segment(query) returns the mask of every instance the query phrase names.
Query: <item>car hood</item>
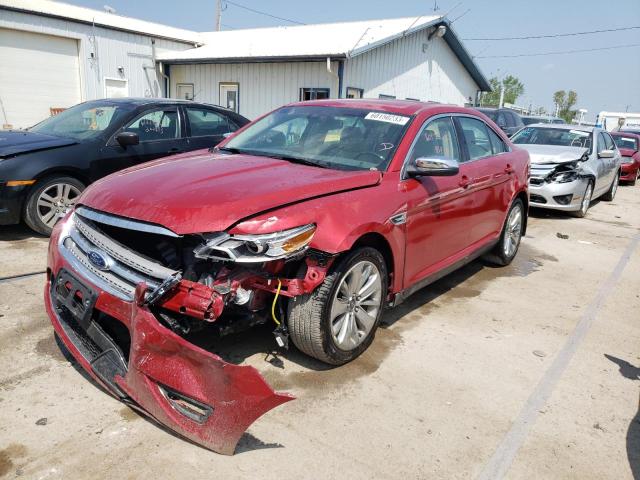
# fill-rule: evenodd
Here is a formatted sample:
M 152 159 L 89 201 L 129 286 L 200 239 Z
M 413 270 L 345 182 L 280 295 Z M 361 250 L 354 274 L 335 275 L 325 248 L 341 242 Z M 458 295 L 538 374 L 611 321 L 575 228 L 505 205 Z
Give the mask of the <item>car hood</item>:
M 636 152 L 635 150 L 627 148 L 619 148 L 620 154 L 625 157 L 633 157 L 633 156 Z
M 201 152 L 177 158 L 169 157 L 116 173 L 95 183 L 85 191 L 78 203 L 91 208 L 121 216 L 164 226 L 179 234 L 222 231 L 243 219 L 285 205 L 293 204 L 304 200 L 355 189 L 374 186 L 380 182 L 381 173 L 377 171 L 341 171 L 297 164 L 277 159 L 247 155 L 216 154 Z
M 517 146 L 528 151 L 530 155 L 530 160 L 532 164 L 557 164 L 571 162 L 578 160 L 589 150 L 581 147 L 558 146 L 548 145 L 518 144 Z
M 72 139 L 42 134 L 26 131 L 0 131 L 0 157 L 7 157 L 36 151 L 62 147 L 78 143 L 78 142 Z

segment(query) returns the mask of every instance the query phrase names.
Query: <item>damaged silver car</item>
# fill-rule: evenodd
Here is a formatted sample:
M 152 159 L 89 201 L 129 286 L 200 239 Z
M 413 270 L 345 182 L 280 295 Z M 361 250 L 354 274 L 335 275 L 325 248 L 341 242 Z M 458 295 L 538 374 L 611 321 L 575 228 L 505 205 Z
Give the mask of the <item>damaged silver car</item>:
M 531 162 L 531 174 L 529 187 L 531 207 L 535 207 L 566 211 L 577 217 L 585 217 L 592 200 L 601 197 L 605 200 L 613 200 L 617 190 L 621 169 L 621 155 L 609 133 L 603 129 L 586 126 L 568 125 L 551 125 L 537 124 L 524 127 L 512 137 L 512 142 L 529 151 Z

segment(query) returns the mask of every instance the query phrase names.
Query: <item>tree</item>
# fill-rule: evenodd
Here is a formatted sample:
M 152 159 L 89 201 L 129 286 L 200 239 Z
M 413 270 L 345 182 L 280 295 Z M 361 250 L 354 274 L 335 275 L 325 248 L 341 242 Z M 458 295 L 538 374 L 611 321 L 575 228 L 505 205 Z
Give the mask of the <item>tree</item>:
M 523 85 L 517 77 L 510 75 L 508 75 L 500 82 L 497 77 L 492 77 L 489 81 L 492 91 L 484 94 L 482 98 L 482 104 L 489 106 L 498 106 L 500 101 L 501 86 L 504 90 L 504 95 L 503 102 L 508 103 L 515 104 L 517 98 L 523 94 L 525 90 Z
M 557 107 L 558 116 L 563 119 L 568 123 L 571 123 L 577 114 L 577 110 L 573 109 L 577 102 L 577 94 L 575 91 L 571 90 L 567 92 L 563 90 L 558 90 L 553 95 L 553 100 Z

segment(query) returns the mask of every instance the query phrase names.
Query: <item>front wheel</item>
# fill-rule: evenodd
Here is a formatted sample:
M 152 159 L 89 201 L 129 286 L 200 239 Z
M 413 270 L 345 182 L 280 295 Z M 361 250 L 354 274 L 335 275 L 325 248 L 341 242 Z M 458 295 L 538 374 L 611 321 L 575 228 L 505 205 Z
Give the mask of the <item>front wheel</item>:
M 616 173 L 615 177 L 611 185 L 609 190 L 602 196 L 603 200 L 608 201 L 613 201 L 615 197 L 617 190 L 619 182 L 619 177 L 620 177 L 619 173 L 620 172 Z
M 83 183 L 73 177 L 63 176 L 53 176 L 44 179 L 35 184 L 27 199 L 25 207 L 24 216 L 25 223 L 32 229 L 37 232 L 44 235 L 50 235 L 52 230 L 55 225 L 66 213 L 70 209 L 74 206 L 76 201 L 85 187 Z
M 507 215 L 498 244 L 494 248 L 490 254 L 486 255 L 486 259 L 492 263 L 501 266 L 509 265 L 515 257 L 518 251 L 524 227 L 525 211 L 523 202 L 518 198 L 512 204 Z
M 387 290 L 387 268 L 383 257 L 376 249 L 367 247 L 354 250 L 341 259 L 336 267 L 315 291 L 290 300 L 288 308 L 288 326 L 292 341 L 298 349 L 311 356 L 328 364 L 341 365 L 353 360 L 366 350 L 373 340 L 381 317 Z
M 593 184 L 590 180 L 584 192 L 580 208 L 578 211 L 572 212 L 572 215 L 578 218 L 583 218 L 585 217 L 590 206 L 591 201 L 593 193 Z

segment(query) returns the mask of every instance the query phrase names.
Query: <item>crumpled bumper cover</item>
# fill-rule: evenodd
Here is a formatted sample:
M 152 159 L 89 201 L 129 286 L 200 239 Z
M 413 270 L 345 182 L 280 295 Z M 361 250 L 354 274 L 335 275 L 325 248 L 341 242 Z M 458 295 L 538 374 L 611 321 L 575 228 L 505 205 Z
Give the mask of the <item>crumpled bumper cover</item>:
M 105 292 L 99 292 L 94 308 L 122 322 L 130 331 L 131 341 L 127 370 L 113 375 L 113 382 L 104 382 L 104 375 L 96 371 L 96 358 L 86 358 L 87 354 L 64 321 L 63 311 L 57 309 L 52 296 L 51 283 L 60 269 L 71 270 L 70 266 L 55 252 L 56 241 L 52 237 L 49 259 L 50 276 L 45 287 L 45 301 L 46 309 L 55 330 L 71 353 L 85 370 L 100 384 L 115 396 L 141 410 L 168 428 L 200 445 L 222 454 L 233 454 L 239 439 L 252 422 L 271 409 L 294 398 L 291 394 L 274 392 L 255 368 L 227 363 L 218 356 L 196 346 L 161 325 L 148 309 L 116 298 Z M 197 416 L 189 409 L 189 405 L 201 406 Z M 96 288 L 85 279 L 81 280 L 92 288 Z

